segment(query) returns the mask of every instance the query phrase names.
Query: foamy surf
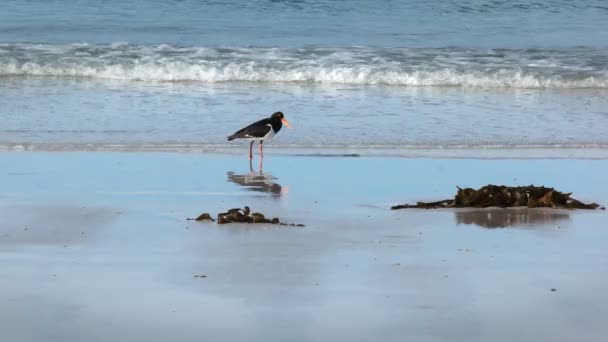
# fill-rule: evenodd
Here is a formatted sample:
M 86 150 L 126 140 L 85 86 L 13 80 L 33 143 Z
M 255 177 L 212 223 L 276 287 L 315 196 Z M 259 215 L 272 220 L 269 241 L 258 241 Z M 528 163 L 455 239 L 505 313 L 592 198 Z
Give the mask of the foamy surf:
M 352 85 L 377 85 L 419 87 L 529 88 L 557 88 L 564 89 L 585 88 L 608 89 L 608 50 L 585 48 L 557 50 L 519 49 L 493 49 L 489 50 L 448 48 L 428 49 L 354 47 L 338 48 L 317 47 L 297 48 L 256 48 L 182 47 L 167 45 L 139 45 L 120 43 L 102 45 L 80 44 L 0 44 L 0 77 L 39 77 L 84 78 L 131 81 L 162 82 L 247 82 L 333 84 Z

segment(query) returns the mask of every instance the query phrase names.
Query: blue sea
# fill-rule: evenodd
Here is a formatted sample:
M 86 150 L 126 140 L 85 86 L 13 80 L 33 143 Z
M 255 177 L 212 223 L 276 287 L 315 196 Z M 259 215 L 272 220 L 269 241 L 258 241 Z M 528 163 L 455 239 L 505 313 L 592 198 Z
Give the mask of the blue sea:
M 282 130 L 268 147 L 277 151 L 332 151 L 336 153 L 419 155 L 420 151 L 434 151 L 445 156 L 497 156 L 502 149 L 512 156 L 561 157 L 608 157 L 608 2 L 599 0 L 503 1 L 381 1 L 365 0 L 343 1 L 270 0 L 244 1 L 144 1 L 92 0 L 32 1 L 3 0 L 0 17 L 0 150 L 153 150 L 245 152 L 246 144 L 228 143 L 225 137 L 243 126 L 281 110 L 295 128 Z

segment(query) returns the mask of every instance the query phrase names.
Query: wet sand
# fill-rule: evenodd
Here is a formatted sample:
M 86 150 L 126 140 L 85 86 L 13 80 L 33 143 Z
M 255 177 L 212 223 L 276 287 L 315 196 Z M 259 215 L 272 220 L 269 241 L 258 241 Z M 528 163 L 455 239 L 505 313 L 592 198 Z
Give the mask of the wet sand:
M 0 152 L 0 326 L 3 341 L 229 341 L 254 340 L 279 341 L 571 341 L 603 341 L 608 334 L 608 293 L 608 215 L 606 211 L 527 210 L 523 209 L 389 210 L 390 205 L 448 198 L 458 186 L 478 187 L 487 183 L 553 186 L 586 202 L 608 204 L 608 160 L 517 160 L 350 158 L 275 156 L 268 150 L 263 174 L 251 173 L 245 156 L 159 153 L 70 153 Z M 258 225 L 200 223 L 186 220 L 205 211 L 214 213 L 246 205 L 283 221 L 307 224 L 305 228 Z

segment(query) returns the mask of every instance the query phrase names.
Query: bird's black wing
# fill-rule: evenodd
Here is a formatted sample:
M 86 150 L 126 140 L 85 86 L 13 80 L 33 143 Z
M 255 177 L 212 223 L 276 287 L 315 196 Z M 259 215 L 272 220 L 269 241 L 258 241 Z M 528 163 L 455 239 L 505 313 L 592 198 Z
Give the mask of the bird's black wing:
M 246 127 L 227 137 L 229 141 L 234 139 L 243 138 L 261 138 L 265 136 L 269 133 L 272 128 L 270 124 L 270 119 L 263 119 L 256 122 Z

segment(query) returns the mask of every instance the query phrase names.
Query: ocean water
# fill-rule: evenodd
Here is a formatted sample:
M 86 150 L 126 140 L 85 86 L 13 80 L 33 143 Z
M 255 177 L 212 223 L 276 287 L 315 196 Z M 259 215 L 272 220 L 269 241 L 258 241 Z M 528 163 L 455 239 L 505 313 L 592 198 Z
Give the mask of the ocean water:
M 328 1 L 116 1 L 3 1 L 0 22 L 0 149 L 74 150 L 102 149 L 145 150 L 242 151 L 244 144 L 229 144 L 224 138 L 248 123 L 281 110 L 295 127 L 281 132 L 271 144 L 278 151 L 342 151 L 371 154 L 389 152 L 414 156 L 419 150 L 439 150 L 446 155 L 458 155 L 463 150 L 492 157 L 492 151 L 509 150 L 513 156 L 526 156 L 534 149 L 535 156 L 608 157 L 608 4 L 604 1 Z

